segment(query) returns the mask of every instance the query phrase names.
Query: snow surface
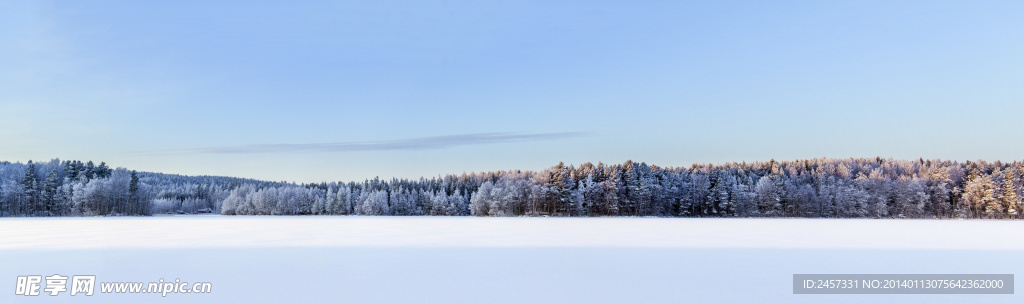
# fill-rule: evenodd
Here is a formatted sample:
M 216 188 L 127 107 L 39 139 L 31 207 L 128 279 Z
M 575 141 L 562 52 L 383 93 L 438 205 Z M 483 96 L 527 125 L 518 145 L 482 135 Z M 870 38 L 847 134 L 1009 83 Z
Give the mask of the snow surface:
M 703 248 L 932 249 L 1024 250 L 1021 234 L 1024 230 L 1024 221 L 988 220 L 740 219 L 620 218 L 491 218 L 469 217 L 265 216 L 162 216 L 158 217 L 96 218 L 17 218 L 0 221 L 0 249 L 226 248 L 280 247 L 608 247 Z
M 125 303 L 148 302 L 173 303 L 808 303 L 1020 303 L 1024 298 L 1018 295 L 792 295 L 791 278 L 794 273 L 1023 273 L 1024 221 L 938 220 L 590 218 L 366 217 L 344 216 L 302 217 L 159 216 L 120 218 L 9 218 L 0 220 L 0 288 L 14 288 L 17 275 L 96 274 L 99 281 L 156 281 L 160 279 L 213 282 L 213 294 L 97 294 L 89 298 L 68 295 L 27 297 L 0 293 L 0 303 Z

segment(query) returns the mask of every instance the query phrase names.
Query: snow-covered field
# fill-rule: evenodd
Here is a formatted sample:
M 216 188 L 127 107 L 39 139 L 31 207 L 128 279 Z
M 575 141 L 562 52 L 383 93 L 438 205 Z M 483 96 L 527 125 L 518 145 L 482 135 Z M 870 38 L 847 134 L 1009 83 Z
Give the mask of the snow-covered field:
M 213 294 L 99 294 L 87 297 L 69 295 L 24 297 L 8 292 L 0 294 L 0 303 L 125 303 L 148 302 L 187 303 L 878 303 L 1021 303 L 1021 295 L 792 295 L 792 274 L 800 273 L 1024 273 L 1024 221 L 756 219 L 392 217 L 290 217 L 158 216 L 130 218 L 8 218 L 0 220 L 0 287 L 14 290 L 17 275 L 95 274 L 98 281 L 145 281 L 172 280 L 212 282 Z

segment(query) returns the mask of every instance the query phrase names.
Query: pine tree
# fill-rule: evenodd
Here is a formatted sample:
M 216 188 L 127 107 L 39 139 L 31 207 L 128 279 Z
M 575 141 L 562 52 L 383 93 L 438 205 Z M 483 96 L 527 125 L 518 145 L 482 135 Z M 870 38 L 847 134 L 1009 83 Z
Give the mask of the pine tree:
M 22 183 L 24 197 L 20 212 L 23 215 L 31 214 L 40 209 L 37 205 L 39 202 L 39 180 L 36 174 L 36 166 L 30 159 L 27 164 L 25 174 Z
M 768 176 L 765 176 L 760 178 L 754 188 L 755 198 L 755 202 L 761 214 L 770 217 L 778 216 L 782 214 L 781 197 L 774 181 Z
M 489 181 L 482 184 L 475 193 L 472 194 L 470 201 L 470 211 L 472 216 L 487 216 L 493 214 L 489 214 L 489 209 L 491 201 L 495 199 L 491 195 L 493 184 Z
M 112 171 L 105 162 L 101 162 L 99 166 L 94 169 L 95 171 L 95 177 L 98 178 L 107 178 L 111 176 Z
M 979 218 L 985 215 L 992 217 L 996 216 L 1002 212 L 1002 208 L 995 196 L 996 185 L 988 174 L 978 174 L 968 181 L 963 190 L 962 199 L 974 216 Z
M 1020 201 L 1017 195 L 1017 191 L 1015 181 L 1017 180 L 1013 170 L 1006 170 L 1001 195 L 1002 202 L 1008 216 L 1015 219 L 1020 213 Z
M 628 159 L 621 167 L 622 175 L 621 173 L 620 199 L 620 212 L 625 215 L 629 215 L 636 216 L 638 209 L 638 194 L 640 186 L 640 175 L 638 171 L 638 164 Z
M 140 209 L 141 201 L 139 195 L 139 180 L 137 174 L 135 170 L 131 171 L 129 186 L 129 214 L 138 215 L 143 214 L 143 210 Z
M 42 184 L 41 191 L 42 196 L 41 200 L 44 206 L 46 214 L 50 216 L 58 215 L 57 200 L 57 190 L 59 186 L 58 172 L 56 167 L 47 174 L 45 182 Z
M 80 178 L 84 180 L 86 182 L 91 179 L 95 178 L 95 167 L 92 161 L 88 161 L 85 166 L 80 168 L 82 170 L 79 174 Z
M 75 180 L 80 170 L 79 167 L 79 162 L 75 161 L 66 161 L 64 164 L 65 176 L 70 180 Z
M 725 181 L 721 174 L 714 174 L 708 179 L 712 185 L 707 194 L 707 202 L 710 207 L 710 215 L 723 216 L 735 211 L 731 203 L 729 190 Z
M 940 168 L 938 169 L 934 169 L 930 172 L 928 193 L 929 197 L 932 201 L 932 205 L 934 209 L 934 213 L 936 217 L 947 217 L 952 215 L 952 206 L 950 202 L 950 195 L 951 191 L 950 186 L 954 183 L 950 179 L 948 168 Z
M 563 162 L 559 162 L 559 164 L 549 169 L 549 183 L 550 189 L 554 192 L 550 194 L 549 206 L 549 214 L 567 214 L 570 208 L 568 208 L 570 197 L 570 191 L 575 183 L 570 176 L 570 169 L 565 166 Z

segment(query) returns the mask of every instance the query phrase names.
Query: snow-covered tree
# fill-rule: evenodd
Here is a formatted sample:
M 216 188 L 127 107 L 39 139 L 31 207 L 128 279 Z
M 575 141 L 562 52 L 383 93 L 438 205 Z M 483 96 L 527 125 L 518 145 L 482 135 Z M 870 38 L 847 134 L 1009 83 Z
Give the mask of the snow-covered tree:
M 974 217 L 980 217 L 984 216 L 993 217 L 1002 213 L 1002 207 L 996 197 L 996 187 L 994 182 L 990 176 L 985 174 L 979 174 L 973 176 L 966 184 L 962 195 L 962 199 L 964 203 L 969 209 Z
M 476 216 L 488 216 L 491 205 L 495 199 L 491 196 L 491 192 L 494 187 L 490 180 L 482 184 L 472 196 L 470 202 L 470 207 L 471 215 Z

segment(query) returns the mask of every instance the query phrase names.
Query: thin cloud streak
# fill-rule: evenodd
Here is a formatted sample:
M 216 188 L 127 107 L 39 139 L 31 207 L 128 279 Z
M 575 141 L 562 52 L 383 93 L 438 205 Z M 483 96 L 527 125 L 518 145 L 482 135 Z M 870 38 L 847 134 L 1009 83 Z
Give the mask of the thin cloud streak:
M 558 133 L 539 133 L 527 134 L 505 133 L 486 133 L 462 134 L 381 141 L 342 142 L 326 143 L 294 144 L 264 144 L 218 147 L 179 149 L 151 151 L 139 151 L 133 153 L 152 155 L 179 154 L 248 154 L 271 153 L 308 152 L 338 152 L 363 151 L 427 150 L 443 149 L 461 146 L 524 142 L 564 139 L 585 136 L 584 132 L 562 132 Z

